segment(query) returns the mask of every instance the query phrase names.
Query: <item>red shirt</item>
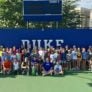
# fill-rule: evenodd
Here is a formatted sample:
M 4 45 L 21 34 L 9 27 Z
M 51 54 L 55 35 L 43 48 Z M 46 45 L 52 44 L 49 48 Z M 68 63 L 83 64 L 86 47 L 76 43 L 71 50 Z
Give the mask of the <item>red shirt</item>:
M 7 61 L 4 62 L 4 67 L 7 68 L 11 68 L 12 64 L 11 62 L 7 60 Z

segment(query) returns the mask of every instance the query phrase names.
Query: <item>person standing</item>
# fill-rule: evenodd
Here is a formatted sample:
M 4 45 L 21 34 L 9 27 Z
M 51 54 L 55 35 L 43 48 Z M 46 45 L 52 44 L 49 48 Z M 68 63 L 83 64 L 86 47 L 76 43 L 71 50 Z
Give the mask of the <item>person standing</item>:
M 81 66 L 82 70 L 86 70 L 86 66 L 87 58 L 88 56 L 85 48 L 82 48 L 82 61 Z
M 67 55 L 66 53 L 66 58 L 67 62 L 68 70 L 71 70 L 71 51 L 69 49 Z
M 75 70 L 76 70 L 76 66 L 77 58 L 77 52 L 75 47 L 72 51 L 71 55 L 72 61 L 72 69 Z
M 77 70 L 80 70 L 81 67 L 82 55 L 80 51 L 80 48 L 78 48 L 77 51 Z

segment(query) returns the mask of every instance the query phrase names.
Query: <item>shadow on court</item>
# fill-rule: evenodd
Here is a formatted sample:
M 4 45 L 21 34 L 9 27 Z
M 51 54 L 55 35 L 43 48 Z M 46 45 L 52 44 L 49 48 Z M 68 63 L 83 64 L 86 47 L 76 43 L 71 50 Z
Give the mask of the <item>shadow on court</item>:
M 10 75 L 12 74 L 6 75 L 0 74 L 0 78 L 8 78 L 6 77 L 12 78 L 16 78 L 16 75 L 12 75 L 14 74 Z
M 92 83 L 88 83 L 89 86 L 92 87 Z
M 88 78 L 84 76 L 80 76 L 81 72 L 83 74 L 87 74 L 91 72 L 89 71 L 66 71 L 65 70 L 64 75 L 56 75 L 50 76 L 52 75 L 43 76 L 46 77 L 55 77 L 53 78 L 57 77 L 56 78 L 60 77 L 58 78 L 63 77 L 72 76 L 84 79 L 91 80 L 92 82 L 92 78 Z M 16 75 L 12 74 L 6 75 L 2 75 L 4 74 L 0 73 L 0 78 L 5 78 L 9 77 L 12 78 L 16 78 Z M 30 76 L 31 77 L 32 76 L 33 77 L 30 73 L 29 75 L 22 75 L 25 76 Z M 38 77 L 35 75 L 34 75 L 34 77 Z M 42 75 L 37 75 L 40 76 L 42 77 Z M 21 75 L 23 74 L 19 74 L 17 75 Z
M 71 75 L 71 76 L 74 75 L 84 74 L 88 74 L 92 72 L 88 71 L 65 71 L 64 75 L 66 76 Z
M 79 75 L 77 76 L 76 77 L 89 80 L 90 81 L 92 81 L 92 78 L 91 78 L 80 76 Z

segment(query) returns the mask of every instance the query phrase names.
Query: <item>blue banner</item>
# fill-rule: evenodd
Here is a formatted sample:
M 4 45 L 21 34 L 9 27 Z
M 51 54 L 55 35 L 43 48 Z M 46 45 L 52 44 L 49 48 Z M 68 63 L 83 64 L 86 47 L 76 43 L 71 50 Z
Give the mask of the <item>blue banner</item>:
M 14 46 L 19 47 L 21 46 L 21 44 L 25 46 L 25 45 L 30 46 L 30 44 L 32 48 L 36 46 L 37 47 L 42 47 L 46 48 L 50 46 L 54 46 L 55 47 L 60 46 L 69 45 L 70 47 L 74 45 L 82 47 L 89 47 L 87 46 L 92 45 L 92 30 L 86 29 L 60 29 L 54 30 L 56 29 L 49 29 L 44 31 L 33 29 L 35 30 L 29 29 L 0 29 L 0 45 L 2 45 L 6 47 L 10 47 Z

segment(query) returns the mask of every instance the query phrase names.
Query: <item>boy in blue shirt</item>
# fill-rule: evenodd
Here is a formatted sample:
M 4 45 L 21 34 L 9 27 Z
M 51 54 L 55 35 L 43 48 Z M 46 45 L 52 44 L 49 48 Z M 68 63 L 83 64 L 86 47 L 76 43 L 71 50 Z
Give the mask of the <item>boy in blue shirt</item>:
M 53 71 L 53 65 L 49 60 L 47 57 L 45 62 L 43 62 L 42 67 L 43 69 L 42 74 L 43 76 L 51 74 L 49 75 L 52 75 Z

